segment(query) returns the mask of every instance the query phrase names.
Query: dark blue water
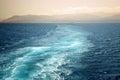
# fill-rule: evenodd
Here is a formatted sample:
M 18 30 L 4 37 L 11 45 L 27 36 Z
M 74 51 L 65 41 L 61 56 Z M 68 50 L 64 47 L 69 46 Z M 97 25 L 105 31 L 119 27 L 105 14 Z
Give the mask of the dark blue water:
M 118 23 L 94 23 L 86 24 L 88 23 L 82 24 L 49 24 L 45 23 L 47 24 L 0 24 L 0 80 L 120 80 L 120 24 Z

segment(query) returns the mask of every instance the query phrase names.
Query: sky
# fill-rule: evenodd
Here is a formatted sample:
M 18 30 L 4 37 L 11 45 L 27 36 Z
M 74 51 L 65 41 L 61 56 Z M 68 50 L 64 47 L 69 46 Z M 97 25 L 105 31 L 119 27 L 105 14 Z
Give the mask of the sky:
M 0 20 L 16 15 L 59 15 L 70 14 L 85 13 L 89 14 L 93 13 L 100 14 L 102 13 L 102 16 L 118 14 L 120 13 L 120 0 L 0 0 Z

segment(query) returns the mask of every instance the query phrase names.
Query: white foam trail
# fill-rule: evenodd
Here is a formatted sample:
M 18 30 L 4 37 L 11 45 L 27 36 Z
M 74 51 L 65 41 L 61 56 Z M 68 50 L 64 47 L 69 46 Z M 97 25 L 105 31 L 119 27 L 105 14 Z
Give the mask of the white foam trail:
M 8 67 L 10 68 L 5 70 L 9 70 L 11 73 L 6 77 L 5 75 L 4 79 L 7 80 L 32 80 L 36 79 L 43 80 L 64 80 L 64 77 L 61 77 L 61 74 L 64 73 L 64 74 L 70 76 L 68 75 L 72 74 L 72 70 L 65 68 L 59 68 L 62 66 L 67 64 L 67 65 L 71 64 L 75 65 L 73 61 L 78 61 L 76 60 L 78 59 L 73 57 L 76 56 L 80 58 L 82 56 L 81 53 L 82 53 L 89 50 L 87 49 L 92 46 L 91 45 L 87 39 L 86 36 L 87 35 L 83 33 L 85 32 L 76 31 L 74 30 L 74 26 L 68 25 L 58 25 L 58 26 L 55 31 L 50 34 L 45 38 L 36 41 L 42 42 L 41 43 L 42 46 L 32 47 L 27 47 L 19 49 L 16 50 L 18 51 L 14 51 L 10 54 L 22 54 L 22 56 L 18 57 L 20 56 L 16 57 L 16 58 L 13 63 L 12 66 Z M 79 66 L 81 66 L 80 64 Z

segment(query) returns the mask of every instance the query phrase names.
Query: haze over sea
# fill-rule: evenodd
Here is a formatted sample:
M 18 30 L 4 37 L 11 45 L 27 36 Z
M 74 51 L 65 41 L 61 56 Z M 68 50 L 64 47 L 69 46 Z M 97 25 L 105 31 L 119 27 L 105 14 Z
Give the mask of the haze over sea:
M 77 23 L 71 24 L 47 23 L 32 23 L 18 23 L 6 23 L 2 24 L 1 22 L 0 27 L 0 80 L 120 80 L 120 23 Z

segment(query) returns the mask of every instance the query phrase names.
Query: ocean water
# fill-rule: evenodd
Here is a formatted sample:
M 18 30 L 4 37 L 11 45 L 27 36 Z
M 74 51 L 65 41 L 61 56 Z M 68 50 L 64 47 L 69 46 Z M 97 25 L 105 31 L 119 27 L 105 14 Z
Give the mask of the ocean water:
M 0 80 L 120 80 L 120 24 L 118 23 L 87 23 L 81 24 L 83 23 L 77 24 L 56 24 L 58 23 L 52 24 L 45 23 L 35 24 L 29 24 L 26 23 L 22 24 L 0 24 Z

